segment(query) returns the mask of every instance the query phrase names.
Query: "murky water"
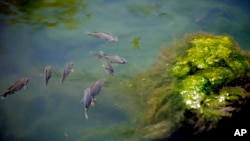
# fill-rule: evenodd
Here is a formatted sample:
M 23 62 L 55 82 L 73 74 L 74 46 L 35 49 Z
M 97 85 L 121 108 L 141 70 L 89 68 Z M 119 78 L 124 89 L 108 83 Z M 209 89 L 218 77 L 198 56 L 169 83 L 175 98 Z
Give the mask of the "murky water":
M 133 94 L 122 91 L 122 80 L 129 79 L 150 67 L 157 57 L 161 48 L 172 43 L 186 34 L 202 30 L 219 34 L 229 34 L 246 50 L 250 49 L 249 12 L 245 6 L 249 3 L 238 3 L 228 0 L 220 1 L 202 0 L 185 1 L 177 0 L 160 0 L 156 1 L 150 0 L 94 0 L 41 0 L 36 2 L 29 0 L 21 2 L 13 0 L 0 0 L 1 9 L 0 16 L 0 88 L 1 94 L 12 84 L 23 77 L 28 77 L 30 80 L 26 88 L 13 95 L 8 96 L 5 100 L 0 101 L 0 141 L 26 141 L 30 140 L 43 141 L 76 141 L 89 140 L 94 141 L 126 140 L 126 136 L 115 132 L 124 128 L 137 126 L 137 120 L 142 110 L 140 105 Z M 88 121 L 84 116 L 84 107 L 80 102 L 85 88 L 89 87 L 100 78 L 106 79 L 107 83 L 97 98 L 96 106 L 90 108 Z M 100 61 L 91 54 L 99 51 L 121 56 L 129 60 L 128 64 L 113 65 L 115 73 L 113 77 L 109 76 L 104 70 Z M 119 42 L 106 42 L 98 38 L 84 34 L 91 31 L 106 32 L 118 37 Z M 64 66 L 71 61 L 74 62 L 74 72 L 70 73 L 62 85 L 60 81 Z M 52 76 L 46 88 L 43 73 L 46 65 L 52 65 Z M 135 48 L 131 42 L 135 37 L 140 37 L 139 48 Z

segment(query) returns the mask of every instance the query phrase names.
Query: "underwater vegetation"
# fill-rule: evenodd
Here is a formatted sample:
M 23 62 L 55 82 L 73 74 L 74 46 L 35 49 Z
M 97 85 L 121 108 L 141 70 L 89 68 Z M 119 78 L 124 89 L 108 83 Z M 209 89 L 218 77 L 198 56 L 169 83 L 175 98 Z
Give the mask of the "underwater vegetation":
M 137 50 L 138 49 L 140 49 L 140 41 L 141 37 L 134 37 L 134 38 L 131 43 L 133 46 L 133 48 Z
M 16 0 L 4 0 L 0 2 L 1 11 L 0 9 L 0 15 L 4 15 L 9 17 L 5 18 L 0 17 L 0 21 L 4 21 L 5 23 L 10 24 L 27 23 L 31 25 L 43 25 L 49 27 L 55 27 L 61 24 L 62 24 L 69 29 L 75 29 L 79 27 L 80 22 L 86 22 L 90 20 L 92 16 L 92 13 L 87 12 L 87 7 L 88 9 L 87 3 L 86 1 L 74 0 L 61 0 L 45 1 L 39 0 L 35 1 L 29 0 L 22 1 Z M 80 10 L 82 13 L 81 15 L 77 15 Z
M 201 133 L 216 128 L 220 120 L 233 117 L 233 115 L 241 110 L 241 106 L 245 104 L 248 96 L 248 86 L 250 74 L 250 66 L 248 53 L 241 50 L 237 43 L 229 35 L 215 35 L 202 32 L 186 35 L 183 39 L 176 42 L 170 47 L 164 47 L 157 61 L 151 68 L 132 79 L 128 86 L 131 90 L 140 96 L 146 107 L 141 120 L 143 126 L 137 132 L 147 139 L 156 139 L 167 138 L 175 131 L 185 124 L 193 128 L 194 132 Z

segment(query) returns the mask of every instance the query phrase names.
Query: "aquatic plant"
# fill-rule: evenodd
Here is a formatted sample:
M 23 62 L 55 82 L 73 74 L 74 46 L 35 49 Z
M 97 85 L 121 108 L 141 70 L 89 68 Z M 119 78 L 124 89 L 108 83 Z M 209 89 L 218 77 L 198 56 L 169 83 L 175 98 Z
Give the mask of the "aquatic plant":
M 41 26 L 42 25 L 48 27 L 55 27 L 62 24 L 68 28 L 69 29 L 77 29 L 80 22 L 85 22 L 91 19 L 93 13 L 89 13 L 85 10 L 87 10 L 87 3 L 86 1 L 64 0 L 59 0 L 47 1 L 39 0 L 35 1 L 29 0 L 21 1 L 17 0 L 13 0 L 5 1 L 7 0 L 0 2 L 0 6 L 1 8 L 0 13 L 4 14 L 5 16 L 9 16 L 9 18 L 3 20 L 7 24 L 12 24 L 27 23 L 33 25 L 37 25 Z M 84 11 L 80 18 L 77 14 L 78 11 Z
M 207 131 L 216 127 L 220 120 L 233 116 L 233 114 L 240 110 L 241 107 L 245 102 L 247 94 L 246 85 L 250 82 L 249 75 L 250 66 L 247 54 L 241 50 L 236 42 L 229 35 L 215 35 L 202 32 L 199 32 L 194 34 L 188 35 L 181 40 L 173 44 L 172 47 L 167 47 L 163 48 L 159 58 L 151 68 L 145 72 L 140 74 L 133 79 L 129 85 L 130 89 L 140 95 L 147 106 L 146 110 L 142 119 L 143 127 L 139 131 L 143 136 L 143 137 L 148 139 L 163 138 L 170 136 L 173 132 L 184 124 L 191 125 L 195 132 L 202 132 Z
M 134 37 L 133 41 L 130 43 L 132 44 L 134 49 L 140 49 L 140 44 L 139 46 L 141 37 Z

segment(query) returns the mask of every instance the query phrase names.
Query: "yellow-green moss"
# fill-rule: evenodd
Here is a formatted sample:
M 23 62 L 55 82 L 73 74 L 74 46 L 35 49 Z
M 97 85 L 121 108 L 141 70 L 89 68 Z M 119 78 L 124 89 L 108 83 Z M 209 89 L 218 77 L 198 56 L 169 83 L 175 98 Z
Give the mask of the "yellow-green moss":
M 193 122 L 188 122 L 200 131 L 204 131 L 216 127 L 217 123 L 224 117 L 228 117 L 232 115 L 232 112 L 239 108 L 240 101 L 244 100 L 244 96 L 245 90 L 241 87 L 249 81 L 240 81 L 243 79 L 249 80 L 249 60 L 246 54 L 242 51 L 240 49 L 237 44 L 230 36 L 222 35 L 221 36 L 200 32 L 198 33 L 186 36 L 184 39 L 177 42 L 170 48 L 164 48 L 161 53 L 160 57 L 152 68 L 141 74 L 131 81 L 131 89 L 136 92 L 139 92 L 146 102 L 148 106 L 145 115 L 142 119 L 146 127 L 144 134 L 150 131 L 149 128 L 157 126 L 157 131 L 153 132 L 151 137 L 147 136 L 147 138 L 160 138 L 165 135 L 169 135 L 172 130 L 158 129 L 160 127 L 165 129 L 164 123 L 173 123 L 167 127 L 171 127 L 174 131 L 183 121 L 191 121 Z M 183 114 L 188 111 L 192 116 L 190 117 Z

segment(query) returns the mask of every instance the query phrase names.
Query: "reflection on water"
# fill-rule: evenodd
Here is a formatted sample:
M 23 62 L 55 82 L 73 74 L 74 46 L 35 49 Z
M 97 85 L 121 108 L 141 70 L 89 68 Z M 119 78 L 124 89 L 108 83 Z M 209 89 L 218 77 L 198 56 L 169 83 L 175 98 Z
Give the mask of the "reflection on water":
M 0 102 L 0 136 L 2 141 L 29 140 L 36 140 L 40 141 L 51 140 L 70 141 L 91 140 L 126 140 L 133 132 L 133 128 L 140 126 L 140 114 L 145 110 L 142 102 L 135 93 L 129 93 L 123 89 L 124 81 L 130 79 L 137 74 L 144 71 L 152 65 L 158 56 L 161 47 L 171 43 L 186 33 L 204 30 L 208 32 L 231 34 L 243 49 L 249 49 L 249 13 L 241 9 L 240 5 L 235 6 L 228 1 L 224 3 L 210 0 L 202 1 L 196 0 L 191 2 L 176 0 L 160 1 L 141 0 L 135 1 L 131 0 L 125 1 L 103 0 L 90 1 L 86 0 L 39 0 L 35 1 L 29 0 L 24 1 L 14 0 L 1 0 L 0 5 L 0 64 L 1 68 L 0 77 L 0 91 L 4 92 L 10 85 L 22 77 L 29 77 L 30 79 L 26 89 L 21 90 Z M 101 77 L 107 81 L 97 100 L 96 106 L 89 109 L 89 120 L 84 119 L 84 107 L 80 102 L 84 90 Z M 108 75 L 103 68 L 100 60 L 94 57 L 91 53 L 101 51 L 122 56 L 127 59 L 129 63 L 125 65 L 112 65 L 114 72 L 114 76 Z M 85 35 L 87 31 L 105 32 L 118 36 L 119 42 L 107 42 Z M 70 61 L 74 62 L 74 72 L 71 72 L 63 84 L 60 83 L 64 66 Z M 46 65 L 52 65 L 52 76 L 46 88 L 43 72 Z M 213 8 L 217 9 L 217 14 L 203 12 Z M 230 12 L 230 18 L 219 12 Z M 135 140 L 139 140 L 138 137 L 131 137 Z

